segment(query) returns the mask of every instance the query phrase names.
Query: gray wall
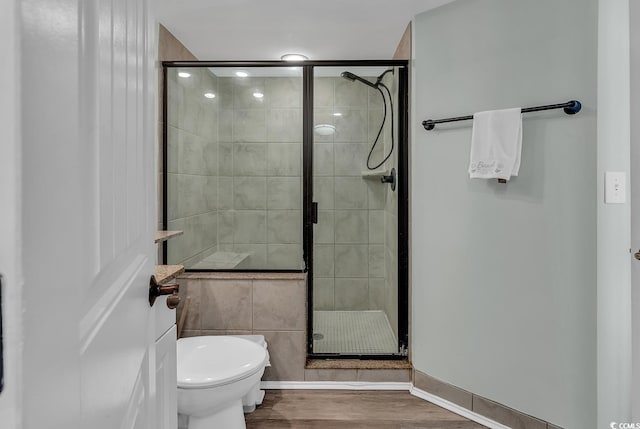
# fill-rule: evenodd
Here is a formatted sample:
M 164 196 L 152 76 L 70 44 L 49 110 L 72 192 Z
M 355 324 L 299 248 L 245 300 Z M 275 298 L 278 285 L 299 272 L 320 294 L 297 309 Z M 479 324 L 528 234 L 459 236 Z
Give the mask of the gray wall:
M 522 2 L 489 0 L 457 2 L 418 16 L 414 22 L 414 122 L 412 153 L 412 359 L 416 369 L 446 382 L 566 428 L 595 426 L 596 414 L 596 133 L 595 128 L 597 1 L 578 0 Z M 581 99 L 584 109 L 574 118 L 557 111 L 525 115 L 521 175 L 505 185 L 493 180 L 470 180 L 467 175 L 471 122 L 443 126 L 427 133 L 419 124 L 423 119 L 463 115 L 483 110 L 561 102 L 574 98 Z
M 629 17 L 630 0 L 599 0 L 598 33 L 598 163 L 597 167 L 598 187 L 597 203 L 598 217 L 598 256 L 597 266 L 598 288 L 597 292 L 598 300 L 598 357 L 598 427 L 605 427 L 613 421 L 619 422 L 636 421 L 631 419 L 631 389 L 638 389 L 632 380 L 632 324 L 631 309 L 632 297 L 630 275 L 632 254 L 630 256 L 630 204 L 604 204 L 604 171 L 630 171 L 630 110 Z M 634 356 L 633 361 L 638 362 L 638 357 Z

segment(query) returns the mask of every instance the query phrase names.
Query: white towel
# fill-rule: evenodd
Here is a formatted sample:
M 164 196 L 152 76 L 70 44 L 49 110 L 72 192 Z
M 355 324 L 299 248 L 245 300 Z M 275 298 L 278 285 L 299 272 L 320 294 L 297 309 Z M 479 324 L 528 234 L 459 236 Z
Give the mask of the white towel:
M 506 109 L 474 113 L 469 170 L 470 178 L 497 179 L 509 180 L 511 176 L 517 176 L 519 171 L 522 145 L 522 117 L 521 108 Z

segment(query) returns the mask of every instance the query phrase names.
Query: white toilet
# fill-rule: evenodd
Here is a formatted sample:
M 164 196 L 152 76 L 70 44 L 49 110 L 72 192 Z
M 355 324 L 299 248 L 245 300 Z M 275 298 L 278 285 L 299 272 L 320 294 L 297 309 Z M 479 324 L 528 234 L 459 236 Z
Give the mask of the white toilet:
M 246 429 L 242 399 L 259 383 L 268 360 L 268 356 L 264 347 L 246 339 L 229 336 L 201 336 L 179 339 L 177 345 L 178 413 L 188 416 L 188 429 Z

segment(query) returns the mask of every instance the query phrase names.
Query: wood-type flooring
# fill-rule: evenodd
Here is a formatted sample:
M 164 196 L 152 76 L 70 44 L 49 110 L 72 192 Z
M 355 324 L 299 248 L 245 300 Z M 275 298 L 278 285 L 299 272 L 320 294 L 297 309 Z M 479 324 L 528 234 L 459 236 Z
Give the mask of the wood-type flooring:
M 483 426 L 403 391 L 352 391 L 330 390 L 269 390 L 266 394 L 263 404 L 250 414 L 246 415 L 247 429 L 436 429 L 477 429 Z

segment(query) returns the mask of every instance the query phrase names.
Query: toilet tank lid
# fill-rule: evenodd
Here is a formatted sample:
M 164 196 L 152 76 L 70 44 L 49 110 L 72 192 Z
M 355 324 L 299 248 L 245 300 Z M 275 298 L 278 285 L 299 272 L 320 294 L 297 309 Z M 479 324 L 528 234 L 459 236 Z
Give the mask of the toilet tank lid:
M 180 338 L 177 342 L 177 383 L 180 388 L 200 388 L 217 385 L 226 384 L 247 377 L 264 368 L 267 359 L 267 355 L 264 347 L 245 339 L 228 336 L 203 336 L 199 337 Z

